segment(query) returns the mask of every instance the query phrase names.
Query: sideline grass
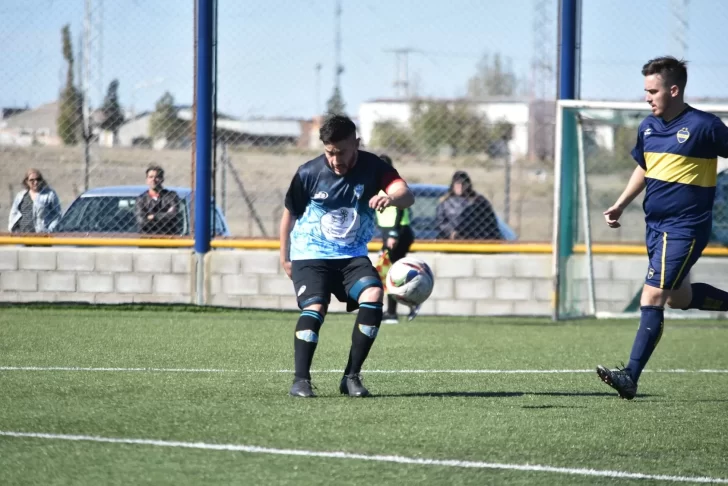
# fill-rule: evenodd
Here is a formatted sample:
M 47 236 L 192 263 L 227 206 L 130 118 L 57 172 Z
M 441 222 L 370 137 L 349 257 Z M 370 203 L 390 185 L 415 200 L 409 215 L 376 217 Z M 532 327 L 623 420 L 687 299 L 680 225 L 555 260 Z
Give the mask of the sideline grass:
M 728 478 L 728 373 L 645 373 L 635 401 L 621 401 L 591 373 L 526 374 L 366 373 L 370 370 L 586 370 L 600 363 L 610 366 L 627 357 L 636 326 L 632 321 L 579 321 L 556 325 L 540 319 L 423 318 L 383 328 L 364 371 L 365 383 L 377 397 L 356 401 L 338 394 L 339 373 L 313 373 L 320 398 L 299 401 L 286 396 L 292 374 L 277 372 L 292 368 L 292 336 L 296 314 L 252 311 L 197 313 L 178 311 L 12 308 L 0 309 L 0 366 L 191 369 L 218 369 L 227 372 L 35 371 L 0 370 L 0 430 L 258 446 L 262 447 L 512 464 L 531 464 L 678 476 Z M 0 483 L 15 484 L 570 484 L 659 483 L 542 472 L 473 469 L 319 458 L 8 437 L 0 437 Z M 728 324 L 704 320 L 669 322 L 649 369 L 728 369 Z M 337 370 L 345 365 L 353 316 L 332 315 L 326 319 L 314 365 L 316 370 Z

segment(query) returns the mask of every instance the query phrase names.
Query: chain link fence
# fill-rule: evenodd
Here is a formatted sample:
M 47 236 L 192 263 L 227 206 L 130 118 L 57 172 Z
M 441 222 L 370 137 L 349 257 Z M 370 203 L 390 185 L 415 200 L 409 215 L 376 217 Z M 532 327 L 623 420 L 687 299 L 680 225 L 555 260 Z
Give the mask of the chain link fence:
M 322 152 L 317 131 L 327 112 L 344 112 L 356 121 L 364 150 L 387 155 L 418 193 L 411 221 L 418 239 L 517 239 L 521 241 L 550 241 L 552 228 L 554 111 L 558 6 L 557 0 L 521 0 L 494 4 L 464 0 L 423 3 L 412 0 L 349 2 L 333 0 L 246 2 L 218 1 L 214 195 L 220 213 L 215 234 L 247 238 L 276 238 L 285 191 L 297 167 Z M 146 232 L 137 210 L 137 196 L 147 190 L 147 168 L 155 164 L 164 170 L 164 186 L 176 189 L 180 201 L 160 203 L 156 210 L 175 213 L 180 220 L 169 229 L 156 225 L 155 233 L 189 234 L 193 159 L 194 45 L 194 2 L 123 0 L 31 0 L 2 4 L 0 95 L 0 212 L 8 215 L 8 230 L 96 232 Z M 639 101 L 642 97 L 640 66 L 651 57 L 667 52 L 690 59 L 688 93 L 689 101 L 725 102 L 728 65 L 721 60 L 715 34 L 728 16 L 728 5 L 717 0 L 632 3 L 622 0 L 607 8 L 599 2 L 583 2 L 580 90 L 583 99 Z M 599 212 L 617 197 L 631 169 L 628 153 L 632 127 L 593 127 L 593 133 L 609 132 L 607 138 L 591 137 L 589 175 L 595 241 L 640 241 L 642 232 L 638 203 L 626 217 L 632 222 L 617 232 L 602 229 Z M 31 221 L 28 210 L 34 202 L 21 198 L 29 184 L 46 185 L 56 191 L 63 214 L 83 192 L 96 195 L 63 225 L 50 209 L 46 221 Z M 656 38 L 644 35 L 644 17 L 668 27 Z
M 551 231 L 553 126 L 556 53 L 556 1 L 521 1 L 511 5 L 468 1 L 430 2 L 372 0 L 365 2 L 314 1 L 293 3 L 278 1 L 249 3 L 219 2 L 216 197 L 235 236 L 276 238 L 285 193 L 297 167 L 323 152 L 317 133 L 326 113 L 345 113 L 356 121 L 364 150 L 388 155 L 416 192 L 417 201 L 412 210 L 412 224 L 417 239 L 494 239 L 549 240 Z
M 3 20 L 0 39 L 4 47 L 0 53 L 1 116 L 0 127 L 0 209 L 10 232 L 116 233 L 151 232 L 157 234 L 188 234 L 189 190 L 180 192 L 185 199 L 178 203 L 165 196 L 159 200 L 160 224 L 150 226 L 147 214 L 138 214 L 137 197 L 147 191 L 147 167 L 158 166 L 164 169 L 164 186 L 189 188 L 191 179 L 192 111 L 194 75 L 194 4 L 190 2 L 121 0 L 117 1 L 89 0 L 64 1 L 30 0 L 22 2 L 4 2 L 0 9 Z M 185 218 L 178 224 L 166 225 L 163 220 Z M 59 221 L 56 203 L 64 215 Z
M 686 89 L 686 102 L 694 104 L 726 105 L 724 110 L 714 113 L 728 123 L 728 89 L 724 81 L 728 76 L 728 67 L 715 34 L 728 19 L 728 4 L 717 0 L 688 1 L 682 0 L 635 2 L 621 0 L 610 3 L 609 9 L 599 2 L 583 2 L 582 51 L 580 84 L 581 98 L 594 101 L 644 102 L 642 67 L 648 60 L 665 54 L 688 60 L 688 83 Z M 624 189 L 635 165 L 630 153 L 636 142 L 638 125 L 649 112 L 610 110 L 585 110 L 584 152 L 588 175 L 590 214 L 593 243 L 643 243 L 645 232 L 642 194 L 629 206 L 622 217 L 622 227 L 616 230 L 606 227 L 602 213 L 614 203 Z M 714 243 L 728 244 L 728 195 L 722 187 L 728 187 L 728 173 L 718 176 L 718 188 L 714 212 Z M 718 159 L 718 171 L 728 168 L 728 160 Z M 660 25 L 659 33 L 652 27 Z

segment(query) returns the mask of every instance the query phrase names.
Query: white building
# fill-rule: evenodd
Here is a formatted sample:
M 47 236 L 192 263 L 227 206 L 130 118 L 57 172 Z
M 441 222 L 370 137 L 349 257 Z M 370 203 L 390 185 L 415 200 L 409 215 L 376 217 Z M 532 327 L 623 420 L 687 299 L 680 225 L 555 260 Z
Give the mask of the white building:
M 14 114 L 0 121 L 0 145 L 30 146 L 35 144 L 56 146 L 62 143 L 57 130 L 57 120 L 59 112 L 59 102 L 52 102 L 41 105 L 36 108 Z
M 475 112 L 485 117 L 490 124 L 505 121 L 513 125 L 513 132 L 509 147 L 511 155 L 516 158 L 528 156 L 529 152 L 529 119 L 531 112 L 528 101 L 516 100 L 495 100 L 491 101 L 477 101 L 467 102 L 473 107 Z M 464 100 L 430 100 L 379 99 L 361 103 L 359 111 L 359 127 L 360 135 L 365 146 L 371 141 L 374 125 L 379 122 L 390 121 L 397 123 L 403 127 L 409 127 L 412 113 L 413 101 L 423 101 L 449 102 L 453 103 L 466 101 Z

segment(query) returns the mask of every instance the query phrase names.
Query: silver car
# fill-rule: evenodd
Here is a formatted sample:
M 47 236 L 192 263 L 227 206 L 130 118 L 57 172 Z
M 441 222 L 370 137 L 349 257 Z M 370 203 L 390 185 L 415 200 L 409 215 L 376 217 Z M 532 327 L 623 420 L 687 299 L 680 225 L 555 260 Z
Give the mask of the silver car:
M 136 198 L 148 190 L 147 186 L 139 185 L 125 185 L 93 188 L 83 193 L 67 208 L 55 232 L 70 233 L 140 233 L 139 227 L 135 215 Z M 170 187 L 166 189 L 176 192 L 181 199 L 179 211 L 182 218 L 181 230 L 179 236 L 190 236 L 191 188 L 175 187 Z M 230 231 L 225 217 L 216 205 L 213 211 L 213 236 L 230 236 Z

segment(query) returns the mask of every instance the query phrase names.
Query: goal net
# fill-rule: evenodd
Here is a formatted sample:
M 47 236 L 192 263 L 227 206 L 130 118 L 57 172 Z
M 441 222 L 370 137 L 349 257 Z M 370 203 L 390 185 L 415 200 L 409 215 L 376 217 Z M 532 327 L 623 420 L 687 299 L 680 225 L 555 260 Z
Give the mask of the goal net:
M 642 208 L 643 193 L 627 208 L 620 219 L 622 227 L 616 230 L 606 227 L 602 213 L 615 202 L 623 190 L 636 164 L 630 153 L 636 142 L 638 125 L 650 113 L 649 104 L 641 103 L 571 100 L 558 100 L 556 117 L 553 252 L 553 318 L 557 320 L 590 316 L 601 317 L 631 316 L 639 311 L 639 298 L 643 282 L 639 276 L 648 270 L 644 240 L 645 230 Z M 714 212 L 713 243 L 728 245 L 728 172 L 718 177 Z M 728 122 L 728 104 L 690 104 L 694 107 L 715 114 Z M 718 171 L 726 168 L 728 161 L 719 158 Z M 619 276 L 613 269 L 619 264 Z M 679 316 L 686 317 L 686 313 L 678 311 Z

